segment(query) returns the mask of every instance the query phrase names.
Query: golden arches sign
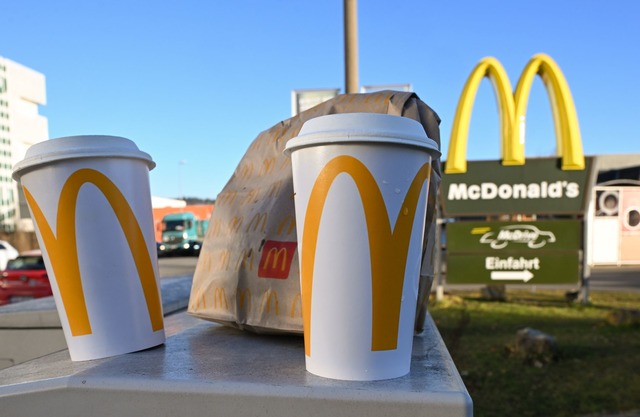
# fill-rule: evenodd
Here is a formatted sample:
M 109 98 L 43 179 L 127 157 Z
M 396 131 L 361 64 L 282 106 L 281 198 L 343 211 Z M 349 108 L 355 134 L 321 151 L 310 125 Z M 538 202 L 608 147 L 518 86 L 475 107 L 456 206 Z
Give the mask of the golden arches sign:
M 362 162 L 352 156 L 338 156 L 328 162 L 322 170 L 312 189 L 304 221 L 301 257 L 301 285 L 305 346 L 305 354 L 310 357 L 311 309 L 314 267 L 320 223 L 326 199 L 335 178 L 343 172 L 351 176 L 359 192 L 363 207 L 368 232 L 371 267 L 372 295 L 372 331 L 371 350 L 376 351 L 397 349 L 397 344 L 403 286 L 411 234 L 418 202 L 424 183 L 429 179 L 431 168 L 429 163 L 424 164 L 413 179 L 402 204 L 402 215 L 398 217 L 395 225 L 392 230 L 383 196 L 374 177 Z
M 525 161 L 524 150 L 525 118 L 530 90 L 535 76 L 539 75 L 547 91 L 551 105 L 557 142 L 558 156 L 562 157 L 562 170 L 584 170 L 585 164 L 577 116 L 573 100 L 565 78 L 557 64 L 546 54 L 538 54 L 531 58 L 521 75 L 514 94 L 505 70 L 498 60 L 489 56 L 478 63 L 468 78 L 462 92 L 454 118 L 448 155 L 446 163 L 445 174 L 466 173 L 466 153 L 469 124 L 476 93 L 483 78 L 488 77 L 494 88 L 500 117 L 501 157 L 503 165 L 523 165 Z
M 97 187 L 106 198 L 113 210 L 124 233 L 136 266 L 146 302 L 153 331 L 163 330 L 162 311 L 154 269 L 143 233 L 133 212 L 126 199 L 114 183 L 101 172 L 91 169 L 80 169 L 69 177 L 62 188 L 58 205 L 56 224 L 57 237 L 53 232 L 40 207 L 26 187 L 23 188 L 26 199 L 39 229 L 53 269 L 60 292 L 62 302 L 67 313 L 71 334 L 75 336 L 87 335 L 92 333 L 88 312 L 84 295 L 80 270 L 76 237 L 76 203 L 80 189 L 85 183 L 90 183 Z

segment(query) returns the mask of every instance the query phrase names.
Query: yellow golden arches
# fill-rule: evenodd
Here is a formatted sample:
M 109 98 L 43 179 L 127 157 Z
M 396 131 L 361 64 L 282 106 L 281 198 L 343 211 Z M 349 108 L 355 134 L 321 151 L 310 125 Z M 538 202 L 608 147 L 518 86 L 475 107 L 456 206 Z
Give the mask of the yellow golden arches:
M 547 91 L 551 105 L 555 128 L 558 151 L 558 155 L 562 157 L 562 170 L 584 170 L 584 158 L 578 122 L 573 100 L 564 76 L 555 62 L 548 55 L 538 54 L 531 59 L 523 71 L 516 88 L 515 97 L 509 80 L 505 70 L 495 58 L 489 57 L 482 59 L 475 67 L 464 86 L 454 118 L 445 172 L 449 174 L 466 172 L 466 153 L 469 123 L 477 89 L 483 78 L 488 77 L 494 88 L 500 117 L 501 157 L 503 165 L 523 165 L 525 161 L 524 150 L 525 115 L 527 108 L 528 98 L 534 77 L 539 75 Z
M 237 301 L 236 299 L 237 310 L 243 310 L 248 311 L 252 308 L 251 301 L 251 291 L 248 287 L 244 289 L 238 289 L 236 293 Z
M 292 302 L 291 308 L 290 311 L 290 316 L 291 318 L 295 318 L 297 316 L 301 317 L 302 316 L 301 295 L 300 293 L 297 293 Z M 299 311 L 300 313 L 298 316 L 295 311 Z
M 253 249 L 249 248 L 249 250 L 245 249 L 239 252 L 236 264 L 236 272 L 242 269 L 246 270 L 253 271 L 253 267 L 254 253 Z
M 277 317 L 279 314 L 279 303 L 276 291 L 271 289 L 267 289 L 263 294 L 261 298 L 262 314 L 267 313 L 267 314 L 271 312 L 271 306 L 273 300 L 274 309 L 274 313 Z
M 327 163 L 319 175 L 312 189 L 303 227 L 301 259 L 301 285 L 305 346 L 305 354 L 310 357 L 311 309 L 314 267 L 320 222 L 326 199 L 335 178 L 343 172 L 351 176 L 359 192 L 364 210 L 369 239 L 372 281 L 372 336 L 371 347 L 372 351 L 390 350 L 397 348 L 397 343 L 403 285 L 411 233 L 418 202 L 424 183 L 428 180 L 431 169 L 430 164 L 426 163 L 421 167 L 410 185 L 402 205 L 403 215 L 399 216 L 392 231 L 385 202 L 375 179 L 366 166 L 356 158 L 349 156 L 338 156 Z
M 276 231 L 277 235 L 280 236 L 285 230 L 285 226 L 289 225 L 286 229 L 286 234 L 287 236 L 294 232 L 296 225 L 295 216 L 289 214 L 281 221 Z
M 116 185 L 103 174 L 93 169 L 80 169 L 72 174 L 65 183 L 61 191 L 57 214 L 56 225 L 57 237 L 53 232 L 41 209 L 27 188 L 23 187 L 25 196 L 39 229 L 57 280 L 63 305 L 68 317 L 71 334 L 76 337 L 93 333 L 91 327 L 82 286 L 76 238 L 76 202 L 81 187 L 88 182 L 95 185 L 103 194 L 112 208 L 124 233 L 136 266 L 144 294 L 153 331 L 163 330 L 163 318 L 154 269 L 142 231 L 129 204 Z
M 556 135 L 558 155 L 562 157 L 562 170 L 583 170 L 585 166 L 582 144 L 578 120 L 573 99 L 565 78 L 555 61 L 545 54 L 538 54 L 531 59 L 523 71 L 516 87 L 515 96 L 514 141 L 521 142 L 524 149 L 524 137 L 525 115 L 527 108 L 528 98 L 535 75 L 539 75 L 547 91 L 551 105 Z M 524 164 L 524 153 L 522 159 Z
M 222 308 L 227 311 L 229 310 L 229 306 L 227 300 L 226 292 L 224 288 L 222 287 L 216 287 L 214 291 L 213 304 L 214 309 Z
M 491 81 L 496 97 L 500 119 L 501 149 L 501 158 L 508 164 L 516 162 L 513 149 L 506 149 L 506 144 L 511 142 L 507 139 L 512 135 L 513 125 L 514 105 L 512 89 L 508 76 L 502 65 L 495 58 L 487 57 L 478 63 L 465 83 L 454 117 L 445 173 L 455 173 L 466 172 L 466 156 L 468 132 L 475 97 L 481 81 L 486 77 Z
M 200 289 L 199 289 L 195 296 L 190 298 L 189 305 L 189 309 L 191 310 L 206 309 L 207 306 L 205 294 L 204 290 Z

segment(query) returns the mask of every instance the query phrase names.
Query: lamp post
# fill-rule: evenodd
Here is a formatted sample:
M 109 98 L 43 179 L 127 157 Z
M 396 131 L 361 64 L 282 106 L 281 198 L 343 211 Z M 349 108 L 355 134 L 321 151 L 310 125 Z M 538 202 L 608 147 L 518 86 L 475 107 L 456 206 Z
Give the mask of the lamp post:
M 187 161 L 185 160 L 180 160 L 178 164 L 178 179 L 179 185 L 178 183 L 179 189 L 179 194 L 180 198 L 184 199 L 184 197 L 182 185 L 182 165 L 186 165 Z
M 344 28 L 345 36 L 344 40 L 345 46 L 345 92 L 348 94 L 357 93 L 359 88 L 358 75 L 358 49 L 357 26 L 357 0 L 344 0 Z

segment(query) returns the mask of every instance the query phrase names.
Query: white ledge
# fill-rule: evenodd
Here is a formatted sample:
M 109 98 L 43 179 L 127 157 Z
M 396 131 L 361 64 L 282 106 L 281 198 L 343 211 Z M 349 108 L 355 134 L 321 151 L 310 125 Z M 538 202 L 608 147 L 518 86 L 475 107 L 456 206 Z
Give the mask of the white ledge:
M 0 370 L 9 367 L 55 352 L 62 350 L 67 347 L 54 301 L 52 296 L 13 304 L 0 307 Z M 165 278 L 160 281 L 162 297 L 163 312 L 166 316 L 183 310 L 187 307 L 191 286 L 192 276 L 187 276 L 172 278 Z
M 102 416 L 119 415 L 154 416 L 196 416 L 211 415 L 300 417 L 305 416 L 472 416 L 472 401 L 431 318 L 427 316 L 424 332 L 414 337 L 411 373 L 403 378 L 371 382 L 338 381 L 315 376 L 305 371 L 303 339 L 297 336 L 256 335 L 194 318 L 182 312 L 165 318 L 167 341 L 163 346 L 135 353 L 86 362 L 72 362 L 66 350 L 0 371 L 0 412 L 4 417 L 29 415 Z

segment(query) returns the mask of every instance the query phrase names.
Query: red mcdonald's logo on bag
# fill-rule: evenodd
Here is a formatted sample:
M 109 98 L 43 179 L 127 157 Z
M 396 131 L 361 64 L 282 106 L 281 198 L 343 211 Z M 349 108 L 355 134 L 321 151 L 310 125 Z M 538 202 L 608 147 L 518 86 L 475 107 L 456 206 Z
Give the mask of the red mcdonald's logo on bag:
M 311 310 L 314 267 L 321 218 L 327 196 L 336 177 L 344 173 L 351 176 L 359 192 L 363 207 L 368 232 L 371 267 L 372 295 L 372 334 L 371 351 L 393 350 L 397 348 L 401 303 L 408 252 L 417 205 L 425 182 L 430 178 L 431 166 L 426 162 L 418 171 L 412 181 L 402 204 L 402 215 L 398 216 L 394 229 L 392 231 L 384 199 L 375 179 L 366 166 L 356 158 L 349 156 L 338 156 L 329 161 L 319 174 L 310 195 L 304 222 L 301 256 L 301 285 L 305 346 L 306 355 L 311 356 L 310 336 L 311 332 Z
M 80 188 L 87 183 L 91 183 L 101 191 L 111 206 L 123 231 L 136 266 L 146 303 L 153 331 L 164 329 L 162 311 L 154 269 L 143 233 L 137 220 L 125 197 L 110 179 L 98 171 L 91 169 L 80 169 L 69 176 L 62 189 L 58 205 L 56 224 L 56 236 L 36 201 L 27 188 L 23 187 L 25 196 L 39 230 L 55 274 L 62 302 L 68 318 L 71 335 L 78 336 L 92 334 L 92 330 L 83 290 L 76 237 L 76 204 Z
M 264 245 L 258 271 L 258 276 L 264 278 L 288 279 L 289 274 L 295 251 L 297 247 L 297 242 L 284 242 L 269 240 L 267 240 Z

